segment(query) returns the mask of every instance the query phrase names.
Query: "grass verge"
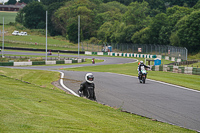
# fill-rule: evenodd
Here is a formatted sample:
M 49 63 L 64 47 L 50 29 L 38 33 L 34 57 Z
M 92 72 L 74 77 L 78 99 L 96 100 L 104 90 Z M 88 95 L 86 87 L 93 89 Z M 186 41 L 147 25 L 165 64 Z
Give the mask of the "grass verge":
M 15 20 L 16 15 L 17 17 L 17 12 L 8 12 L 0 11 L 0 21 L 1 19 L 0 24 L 3 24 L 3 20 L 2 22 L 4 16 L 4 24 L 10 24 L 8 23 L 13 22 L 14 24 Z
M 59 79 L 59 73 L 55 72 L 44 71 L 36 70 L 19 70 L 15 69 L 1 68 L 0 71 L 1 76 L 0 85 L 1 83 L 0 90 L 1 90 L 0 97 L 0 132 L 69 132 L 136 132 L 171 132 L 182 133 L 186 132 L 188 133 L 193 131 L 164 123 L 153 121 L 149 119 L 139 116 L 122 112 L 120 110 L 105 106 L 89 100 L 69 95 L 62 91 L 58 89 L 52 89 L 51 82 Z M 33 84 L 28 84 L 23 82 L 19 80 L 14 80 L 17 78 L 31 83 Z M 6 75 L 6 77 L 1 75 Z

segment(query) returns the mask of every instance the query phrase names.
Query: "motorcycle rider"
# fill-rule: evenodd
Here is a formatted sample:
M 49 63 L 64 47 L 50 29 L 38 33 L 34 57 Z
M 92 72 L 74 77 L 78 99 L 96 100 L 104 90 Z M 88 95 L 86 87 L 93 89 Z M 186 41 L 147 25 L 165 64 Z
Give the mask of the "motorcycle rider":
M 141 75 L 142 75 L 141 71 L 141 67 L 148 68 L 150 69 L 151 68 L 147 66 L 142 62 L 144 61 L 140 61 L 140 63 L 138 67 L 138 79 L 142 80 L 141 79 Z
M 78 94 L 81 96 L 83 96 L 91 100 L 96 101 L 95 90 L 94 92 L 95 86 L 94 82 L 93 84 L 94 77 L 92 73 L 88 73 L 85 75 L 85 79 L 86 81 L 82 83 L 81 83 L 79 91 L 78 89 Z

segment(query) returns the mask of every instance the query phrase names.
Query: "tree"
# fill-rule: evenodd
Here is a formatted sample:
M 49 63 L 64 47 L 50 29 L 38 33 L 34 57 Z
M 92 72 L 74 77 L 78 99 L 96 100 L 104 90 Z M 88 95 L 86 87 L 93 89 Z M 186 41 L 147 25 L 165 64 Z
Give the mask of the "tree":
M 23 2 L 27 4 L 32 3 L 30 2 L 39 1 L 37 0 L 20 0 L 19 3 L 23 3 Z
M 6 3 L 9 5 L 14 5 L 18 2 L 15 0 L 10 0 Z
M 200 20 L 200 12 L 199 10 L 197 11 L 193 11 L 191 14 L 184 17 L 180 20 L 178 22 L 176 25 L 177 31 L 177 36 L 179 37 L 180 41 L 180 46 L 185 47 L 187 48 L 190 53 L 195 52 L 199 52 L 200 50 L 200 24 L 199 26 Z
M 78 23 L 76 22 L 73 23 L 67 26 L 67 32 L 68 38 L 71 42 L 76 43 L 78 42 Z
M 171 36 L 170 37 L 170 44 L 174 46 L 179 46 L 180 48 L 180 40 L 177 34 L 177 32 L 172 32 Z
M 131 40 L 131 39 L 134 33 L 138 31 L 139 31 L 139 27 L 138 27 L 135 25 L 129 25 L 125 27 L 123 31 L 125 34 L 124 42 L 129 43 L 133 42 Z
M 150 29 L 149 28 L 150 33 L 149 31 L 150 36 L 149 34 L 150 38 L 150 43 L 153 44 L 158 44 L 159 42 L 159 35 L 160 31 L 163 26 L 166 27 L 168 27 L 168 19 L 166 14 L 162 13 L 157 15 L 156 14 L 155 19 L 154 17 L 149 27 Z
M 200 0 L 192 7 L 195 9 L 200 9 Z
M 147 28 L 144 28 L 139 31 L 135 32 L 131 39 L 134 44 L 149 44 L 149 27 L 145 27 Z
M 106 3 L 104 3 L 100 4 L 98 8 L 98 13 L 101 13 L 109 11 L 116 11 L 121 13 L 125 13 L 127 10 L 127 6 L 124 5 L 118 2 L 114 1 Z
M 128 6 L 128 10 L 123 16 L 123 18 L 127 25 L 133 24 L 131 25 L 137 25 L 143 28 L 144 26 L 145 28 L 148 24 L 148 21 L 147 21 L 149 10 L 148 3 L 144 1 L 142 3 L 134 2 L 133 2 Z
M 99 5 L 96 15 L 94 19 L 94 22 L 97 27 L 97 28 L 101 26 L 103 23 L 111 21 L 112 22 L 117 21 L 121 21 L 123 13 L 125 13 L 127 11 L 127 7 L 122 4 L 118 3 L 120 2 L 112 1 L 114 2 L 103 3 Z
M 165 0 L 165 2 L 169 2 L 171 6 L 177 5 L 180 6 L 185 6 L 192 7 L 199 1 L 197 0 Z
M 16 22 L 23 24 L 24 22 L 24 14 L 23 10 L 20 10 L 17 14 L 17 15 L 15 19 Z
M 158 43 L 162 45 L 169 45 L 170 43 L 171 28 L 170 26 L 162 26 L 159 32 L 159 34 Z
M 59 2 L 61 3 L 65 1 L 66 2 L 70 0 L 41 0 L 39 1 L 43 3 L 42 4 L 46 5 L 50 5 L 54 3 Z
M 45 28 L 46 18 L 46 11 L 44 5 L 41 4 L 43 3 L 37 2 L 33 2 L 28 4 L 22 9 L 22 13 L 23 11 L 25 15 L 24 16 L 24 23 L 23 23 L 25 27 L 32 29 Z M 41 25 L 42 23 L 43 25 L 43 26 Z
M 150 14 L 151 16 L 155 16 L 159 13 L 167 11 L 166 10 L 166 8 L 163 0 L 146 0 L 144 1 L 148 2 L 149 6 L 151 10 L 150 9 Z
M 56 11 L 53 16 L 53 22 L 62 33 L 63 36 L 66 36 L 66 34 L 71 27 L 71 25 L 75 22 L 73 21 L 78 21 L 78 15 L 80 15 L 81 27 L 82 34 L 84 38 L 84 39 L 88 39 L 92 36 L 95 36 L 96 28 L 97 28 L 94 22 L 94 18 L 96 14 L 94 8 L 95 10 L 96 5 L 88 0 L 76 0 L 74 1 L 70 1 L 65 4 L 65 6 L 63 6 Z
M 126 37 L 124 30 L 124 29 L 126 26 L 124 22 L 115 21 L 112 27 L 111 28 L 111 34 L 110 38 L 111 42 L 119 43 L 123 43 L 124 41 L 125 35 Z
M 47 11 L 48 9 L 48 31 L 51 36 L 60 35 L 62 35 L 62 33 L 54 22 L 54 16 L 53 16 L 55 11 L 60 8 L 60 7 L 64 5 L 64 2 L 56 2 L 54 3 L 50 5 L 49 4 Z
M 98 39 L 103 41 L 104 42 L 111 42 L 110 39 L 110 37 L 112 33 L 111 34 L 112 31 L 111 26 L 112 28 L 112 23 L 110 22 L 105 22 L 99 29 L 97 33 L 97 35 Z

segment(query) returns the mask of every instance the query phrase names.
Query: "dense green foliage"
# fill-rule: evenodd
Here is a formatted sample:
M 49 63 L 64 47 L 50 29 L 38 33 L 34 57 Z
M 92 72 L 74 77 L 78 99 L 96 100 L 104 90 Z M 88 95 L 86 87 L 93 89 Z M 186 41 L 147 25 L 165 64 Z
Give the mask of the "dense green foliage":
M 22 3 L 23 3 L 23 2 L 27 4 L 32 2 L 35 1 L 39 1 L 37 0 L 7 0 L 9 1 L 5 3 L 8 5 L 15 5 L 17 2 Z
M 77 37 L 78 17 L 80 14 L 81 24 L 81 41 L 95 39 L 100 43 L 106 42 L 111 43 L 127 43 L 150 44 L 171 45 L 175 46 L 186 47 L 191 52 L 196 52 L 200 51 L 200 42 L 199 38 L 200 34 L 199 24 L 200 12 L 199 14 L 200 4 L 198 0 L 149 0 L 128 0 L 130 1 L 96 0 L 41 0 L 41 3 L 35 2 L 28 4 L 27 7 L 20 11 L 15 21 L 22 23 L 26 28 L 45 28 L 45 10 L 48 10 L 48 31 L 51 36 L 61 35 L 73 42 L 79 41 Z
M 9 5 L 13 5 L 18 1 L 14 0 L 10 0 L 6 3 Z

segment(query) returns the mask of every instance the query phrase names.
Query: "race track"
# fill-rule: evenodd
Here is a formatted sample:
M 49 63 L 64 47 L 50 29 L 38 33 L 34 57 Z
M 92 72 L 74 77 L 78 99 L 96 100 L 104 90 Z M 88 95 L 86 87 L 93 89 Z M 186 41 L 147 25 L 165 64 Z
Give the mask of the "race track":
M 158 120 L 164 122 L 195 130 L 200 131 L 200 92 L 192 90 L 187 88 L 175 86 L 168 84 L 163 84 L 163 83 L 147 79 L 146 84 L 139 84 L 137 77 L 130 76 L 110 73 L 94 72 L 95 80 L 95 84 L 96 88 L 95 90 L 98 102 L 106 104 L 110 106 L 119 108 L 125 111 L 132 112 L 132 113 Z M 61 70 L 65 75 L 65 79 L 69 79 L 63 82 L 66 86 L 75 92 L 79 89 L 79 84 L 84 81 L 84 75 L 88 72 L 65 71 Z M 135 62 L 136 60 L 129 58 L 102 57 L 101 57 L 99 56 L 95 59 L 105 59 L 105 61 L 101 63 L 95 64 L 96 65 L 116 64 L 125 63 Z M 94 64 L 85 64 L 81 65 L 80 64 L 76 65 L 72 65 L 50 66 L 42 66 L 20 67 L 13 67 L 11 68 L 30 69 L 53 70 L 60 68 L 78 67 L 85 66 L 89 66 Z M 6 54 L 28 54 L 21 52 L 6 52 Z M 94 58 L 91 56 L 79 56 L 86 58 Z M 70 81 L 74 83 L 73 87 L 69 83 Z M 60 71 L 59 69 L 55 71 Z

